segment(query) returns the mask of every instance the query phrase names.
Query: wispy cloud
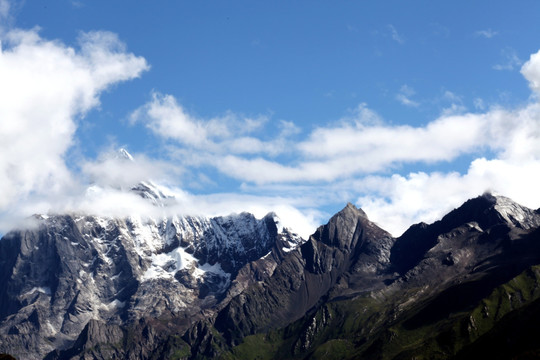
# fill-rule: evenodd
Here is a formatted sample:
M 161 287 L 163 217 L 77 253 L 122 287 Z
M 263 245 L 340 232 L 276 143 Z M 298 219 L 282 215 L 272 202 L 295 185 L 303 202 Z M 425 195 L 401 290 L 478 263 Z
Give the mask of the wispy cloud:
M 483 37 L 489 39 L 493 38 L 494 37 L 498 34 L 498 31 L 495 31 L 490 28 L 489 29 L 481 30 L 476 31 L 474 34 L 478 37 Z
M 503 62 L 499 64 L 493 65 L 493 69 L 501 71 L 502 70 L 506 70 L 510 71 L 521 66 L 523 63 L 519 58 L 516 53 L 514 49 L 510 48 L 506 48 L 501 51 L 501 54 L 503 58 Z
M 0 20 L 4 20 L 9 16 L 11 5 L 9 1 L 7 0 L 0 0 Z
M 76 0 L 72 0 L 71 3 L 74 8 L 83 8 L 85 5 L 82 1 Z
M 449 28 L 439 23 L 434 22 L 436 23 L 430 23 L 429 25 L 431 29 L 431 33 L 433 36 L 442 37 L 446 38 L 450 36 L 450 32 L 451 33 Z
M 474 107 L 479 110 L 484 110 L 486 107 L 484 100 L 481 98 L 475 98 L 473 101 Z
M 359 31 L 357 27 L 353 25 L 349 24 L 348 25 L 347 23 L 346 28 L 349 32 L 353 32 L 355 33 Z
M 414 89 L 407 85 L 402 85 L 397 95 L 396 94 L 396 99 L 402 104 L 406 106 L 413 107 L 417 107 L 421 104 L 419 102 L 412 100 L 412 98 L 416 93 Z
M 404 44 L 405 43 L 405 39 L 404 38 L 396 29 L 393 25 L 389 24 L 388 27 L 391 36 L 393 40 L 400 44 Z

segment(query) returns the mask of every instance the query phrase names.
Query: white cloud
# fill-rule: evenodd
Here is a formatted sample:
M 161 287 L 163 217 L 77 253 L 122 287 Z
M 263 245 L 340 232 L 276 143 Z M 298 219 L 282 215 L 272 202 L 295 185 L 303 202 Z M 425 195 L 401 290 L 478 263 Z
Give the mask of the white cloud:
M 521 71 L 522 75 L 527 79 L 529 83 L 529 87 L 537 94 L 535 95 L 540 95 L 540 50 L 539 52 L 532 54 L 527 62 L 522 66 Z
M 472 162 L 466 174 L 462 175 L 456 172 L 444 173 L 437 172 L 429 173 L 412 173 L 406 176 L 395 175 L 391 177 L 374 177 L 364 179 L 356 190 L 362 193 L 356 202 L 366 211 L 370 218 L 392 233 L 397 236 L 407 229 L 410 225 L 421 221 L 429 223 L 439 219 L 450 210 L 459 206 L 468 199 L 479 195 L 486 191 L 490 191 L 505 195 L 526 206 L 536 209 L 540 204 L 540 194 L 534 190 L 537 186 L 536 181 L 540 175 L 540 161 L 532 161 L 514 162 L 500 159 L 490 160 L 479 158 Z
M 465 113 L 462 106 L 457 105 L 448 109 L 438 118 L 423 127 L 385 124 L 377 114 L 362 103 L 354 114 L 331 126 L 315 128 L 305 139 L 287 148 L 283 147 L 280 139 L 263 141 L 255 137 L 236 136 L 213 144 L 202 151 L 180 150 L 186 165 L 210 164 L 229 177 L 258 184 L 281 183 L 307 183 L 330 182 L 354 176 L 362 176 L 375 172 L 386 171 L 401 164 L 414 163 L 430 164 L 444 162 L 450 162 L 463 155 L 475 154 L 488 149 L 502 156 L 525 156 L 535 149 L 537 137 L 533 136 L 535 129 L 536 106 L 532 104 L 520 110 L 511 111 L 495 108 L 483 114 Z M 278 153 L 279 149 L 294 155 L 294 161 L 273 160 L 263 156 Z M 453 101 L 461 101 L 460 97 L 447 91 L 443 97 Z
M 127 52 L 114 34 L 103 32 L 94 32 L 81 35 L 78 49 L 64 45 L 60 42 L 43 39 L 36 30 L 11 29 L 1 36 L 0 65 L 0 98 L 2 102 L 0 109 L 0 133 L 2 140 L 0 144 L 0 186 L 2 193 L 0 200 L 0 212 L 13 212 L 15 206 L 29 197 L 38 198 L 42 194 L 61 194 L 73 181 L 73 176 L 66 166 L 64 156 L 74 142 L 74 136 L 77 126 L 76 119 L 98 105 L 100 94 L 113 84 L 137 77 L 148 67 L 144 59 Z
M 183 107 L 179 105 L 173 96 L 154 93 L 152 96 L 152 101 L 148 103 L 143 107 L 135 111 L 131 116 L 133 121 L 145 121 L 147 127 L 157 134 L 164 138 L 172 138 L 184 144 L 195 146 L 204 146 L 208 141 L 207 129 L 196 119 L 187 113 Z
M 479 37 L 483 37 L 488 39 L 492 38 L 498 34 L 498 32 L 493 30 L 490 28 L 488 29 L 475 31 L 475 35 Z
M 209 119 L 202 119 L 187 113 L 182 105 L 171 95 L 165 95 L 154 93 L 151 101 L 132 113 L 131 118 L 132 123 L 143 123 L 154 133 L 163 138 L 172 140 L 184 148 L 195 149 L 204 153 L 258 154 L 263 153 L 273 156 L 282 153 L 287 146 L 288 137 L 298 133 L 298 129 L 292 122 L 278 121 L 276 127 L 280 130 L 279 135 L 269 142 L 253 136 L 247 136 L 263 129 L 264 125 L 269 122 L 269 118 L 265 116 L 247 117 L 228 111 L 222 116 Z

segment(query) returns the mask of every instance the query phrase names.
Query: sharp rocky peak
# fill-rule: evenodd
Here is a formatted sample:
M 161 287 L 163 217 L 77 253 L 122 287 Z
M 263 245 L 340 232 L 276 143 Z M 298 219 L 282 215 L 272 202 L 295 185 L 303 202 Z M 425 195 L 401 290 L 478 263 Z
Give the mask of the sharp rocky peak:
M 354 214 L 356 216 L 360 216 L 364 218 L 368 219 L 367 215 L 361 208 L 357 208 L 355 205 L 350 202 L 348 202 L 346 206 L 339 212 L 336 215 Z
M 320 226 L 312 236 L 314 240 L 323 242 L 327 245 L 334 246 L 341 249 L 348 250 L 354 249 L 361 238 L 367 237 L 373 239 L 391 237 L 389 233 L 379 227 L 374 223 L 370 221 L 364 211 L 349 202 L 343 209 L 332 217 L 326 225 Z

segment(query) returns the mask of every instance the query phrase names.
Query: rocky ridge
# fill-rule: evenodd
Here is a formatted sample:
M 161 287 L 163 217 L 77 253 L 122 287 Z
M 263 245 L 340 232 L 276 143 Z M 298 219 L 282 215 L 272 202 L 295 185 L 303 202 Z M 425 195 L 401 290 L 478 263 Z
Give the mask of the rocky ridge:
M 416 224 L 396 239 L 370 220 L 363 211 L 350 203 L 315 232 L 307 241 L 303 241 L 286 229 L 281 230 L 274 213 L 259 220 L 248 214 L 209 219 L 197 217 L 179 217 L 159 220 L 129 218 L 120 220 L 80 216 L 40 217 L 38 229 L 9 233 L 0 243 L 0 275 L 7 286 L 0 294 L 1 324 L 0 350 L 30 358 L 36 354 L 52 359 L 225 358 L 317 358 L 322 354 L 330 358 L 407 358 L 418 356 L 449 358 L 482 348 L 475 342 L 492 328 L 500 334 L 499 320 L 507 313 L 514 324 L 520 311 L 538 314 L 533 306 L 540 295 L 540 241 L 540 212 L 522 206 L 507 198 L 487 193 L 468 201 L 433 224 Z M 162 201 L 167 196 L 157 195 L 145 184 L 135 189 L 149 199 Z
M 184 216 L 157 220 L 134 217 L 119 219 L 80 215 L 36 215 L 37 228 L 10 232 L 0 242 L 0 272 L 5 289 L 0 293 L 0 333 L 7 334 L 0 339 L 0 351 L 16 354 L 21 358 L 42 357 L 53 350 L 71 346 L 91 320 L 111 324 L 122 325 L 135 322 L 143 318 L 198 318 L 215 308 L 224 298 L 243 266 L 270 253 L 274 247 L 281 251 L 299 243 L 300 238 L 285 229 L 278 237 L 275 214 L 270 214 L 259 220 L 249 213 L 222 217 L 209 218 Z

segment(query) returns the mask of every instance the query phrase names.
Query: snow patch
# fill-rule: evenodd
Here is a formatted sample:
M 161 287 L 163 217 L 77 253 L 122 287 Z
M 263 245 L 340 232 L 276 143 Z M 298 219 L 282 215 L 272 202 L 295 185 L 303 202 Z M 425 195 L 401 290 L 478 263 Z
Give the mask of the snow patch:
M 192 255 L 186 252 L 184 248 L 179 247 L 168 253 L 156 254 L 152 254 L 151 259 L 152 263 L 151 264 L 142 277 L 143 281 L 146 281 L 159 278 L 167 278 L 172 279 L 177 271 L 190 267 L 196 268 L 197 260 Z
M 30 295 L 36 292 L 39 292 L 49 296 L 51 295 L 51 291 L 50 287 L 34 287 L 29 291 L 24 294 L 26 297 L 26 295 Z
M 125 306 L 125 302 L 120 301 L 117 299 L 115 299 L 107 305 L 105 306 L 110 310 L 116 308 L 123 308 Z
M 225 272 L 222 268 L 220 263 L 216 263 L 213 265 L 208 264 L 210 263 L 206 263 L 201 266 L 200 266 L 196 269 L 205 273 L 210 272 L 223 277 L 230 277 L 230 274 Z

